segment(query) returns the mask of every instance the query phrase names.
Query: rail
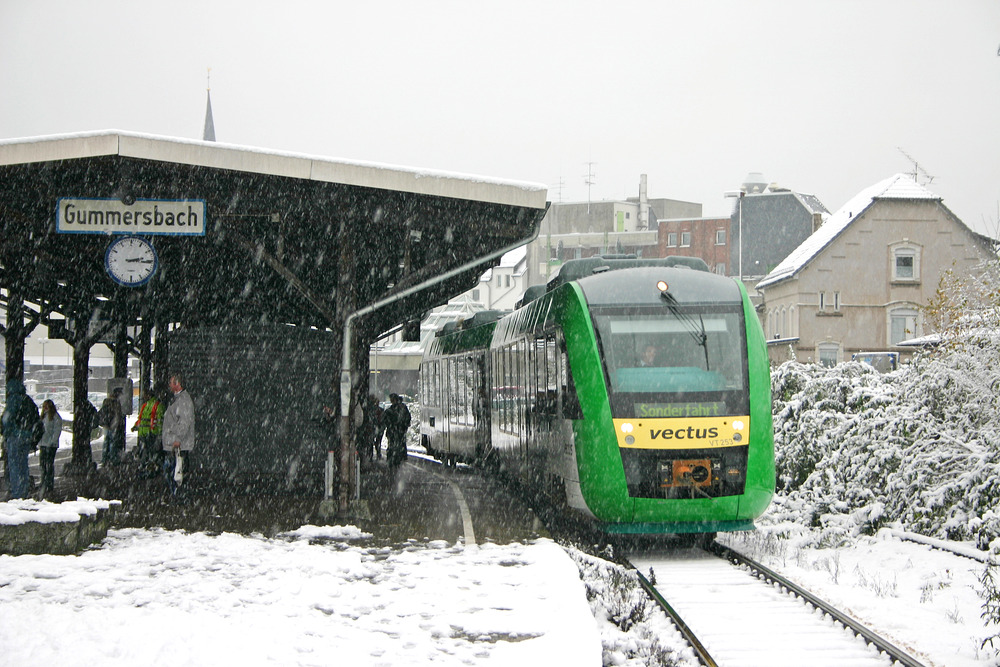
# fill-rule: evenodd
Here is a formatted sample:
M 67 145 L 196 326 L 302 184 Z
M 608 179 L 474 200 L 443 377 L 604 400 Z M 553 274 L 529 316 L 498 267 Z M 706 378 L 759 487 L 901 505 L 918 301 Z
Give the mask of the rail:
M 692 648 L 700 662 L 706 667 L 718 667 L 718 663 L 712 658 L 705 647 L 691 629 L 674 609 L 660 594 L 648 579 L 626 560 L 627 565 L 635 569 L 641 586 L 656 602 L 670 618 L 679 632 Z
M 801 598 L 813 606 L 819 609 L 863 639 L 882 651 L 891 659 L 906 667 L 926 667 L 903 650 L 864 626 L 858 622 L 779 574 L 748 557 L 729 548 L 716 543 L 707 548 L 712 553 L 731 562 L 747 566 L 758 577 L 777 584 L 784 588 L 790 593 Z

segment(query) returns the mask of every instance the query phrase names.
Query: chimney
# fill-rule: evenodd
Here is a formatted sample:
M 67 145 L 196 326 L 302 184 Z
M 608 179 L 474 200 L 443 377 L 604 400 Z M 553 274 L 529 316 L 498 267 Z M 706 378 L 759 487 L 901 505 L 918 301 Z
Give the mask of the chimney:
M 822 226 L 823 222 L 822 214 L 818 212 L 813 213 L 812 232 L 814 233 Z

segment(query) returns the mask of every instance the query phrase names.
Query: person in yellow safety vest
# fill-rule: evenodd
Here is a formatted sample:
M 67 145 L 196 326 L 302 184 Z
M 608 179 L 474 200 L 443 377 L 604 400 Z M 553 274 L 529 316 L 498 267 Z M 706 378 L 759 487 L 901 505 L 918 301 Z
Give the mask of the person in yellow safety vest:
M 144 389 L 139 396 L 142 403 L 137 420 L 131 429 L 137 432 L 137 445 L 140 477 L 145 478 L 154 477 L 158 472 L 160 463 L 159 459 L 162 448 L 160 440 L 162 432 L 164 409 L 156 394 Z

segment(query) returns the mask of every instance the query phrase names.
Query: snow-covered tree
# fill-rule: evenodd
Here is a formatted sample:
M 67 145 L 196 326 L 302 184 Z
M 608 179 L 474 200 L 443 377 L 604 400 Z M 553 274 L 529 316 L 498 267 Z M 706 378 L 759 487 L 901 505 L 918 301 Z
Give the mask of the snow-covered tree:
M 822 524 L 835 515 L 848 516 L 857 531 L 873 530 L 888 522 L 900 522 L 909 530 L 936 537 L 974 540 L 982 547 L 1000 551 L 1000 375 L 1000 266 L 994 263 L 972 278 L 947 274 L 926 314 L 942 334 L 940 347 L 920 355 L 894 373 L 882 374 L 863 364 L 850 361 L 832 368 L 788 362 L 772 372 L 779 499 L 770 517 Z

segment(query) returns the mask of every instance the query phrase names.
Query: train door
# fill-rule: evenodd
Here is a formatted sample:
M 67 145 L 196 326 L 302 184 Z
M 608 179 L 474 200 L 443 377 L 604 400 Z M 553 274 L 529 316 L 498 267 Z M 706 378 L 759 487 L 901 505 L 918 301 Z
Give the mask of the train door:
M 492 383 L 490 369 L 490 354 L 486 353 L 476 357 L 474 365 L 474 379 L 472 388 L 474 392 L 473 415 L 475 426 L 475 450 L 477 459 L 482 460 L 489 456 L 489 447 L 492 427 L 491 423 L 490 392 Z
M 579 475 L 576 458 L 575 437 L 572 420 L 581 418 L 580 408 L 571 375 L 566 344 L 562 330 L 557 329 L 549 342 L 552 359 L 551 364 L 554 371 L 553 389 L 556 393 L 555 422 L 552 435 L 554 447 L 557 451 L 558 468 L 562 477 L 569 483 L 575 483 L 577 491 L 579 490 Z
M 525 339 L 519 339 L 515 344 L 516 399 L 515 404 L 515 432 L 517 436 L 517 445 L 518 457 L 522 475 L 527 472 L 528 434 L 527 418 L 528 402 L 527 398 L 529 390 L 527 376 L 527 348 Z
M 552 446 L 552 430 L 555 426 L 556 396 L 553 374 L 551 348 L 555 348 L 555 334 L 537 335 L 531 342 L 531 404 L 530 408 L 531 422 L 531 447 L 543 469 L 548 469 Z
M 441 405 L 442 409 L 441 424 L 441 453 L 445 455 L 450 454 L 451 450 L 450 435 L 450 428 L 452 408 L 453 380 L 452 381 L 453 365 L 452 359 L 448 358 L 444 358 L 441 362 L 442 368 L 442 384 Z

